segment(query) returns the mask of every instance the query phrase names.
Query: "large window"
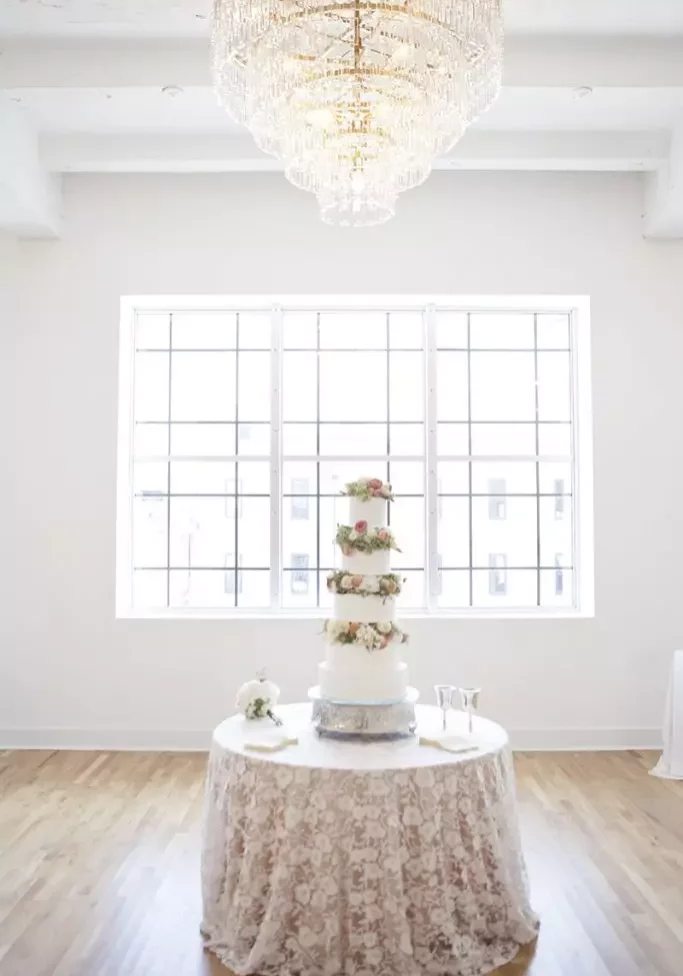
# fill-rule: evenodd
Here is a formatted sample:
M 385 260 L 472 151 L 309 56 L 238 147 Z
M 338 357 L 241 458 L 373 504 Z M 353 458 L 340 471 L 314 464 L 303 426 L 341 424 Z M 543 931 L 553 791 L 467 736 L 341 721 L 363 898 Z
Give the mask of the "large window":
M 358 299 L 235 300 L 137 299 L 123 301 L 122 338 L 117 602 L 119 614 L 210 613 L 326 611 L 331 605 L 324 578 L 340 561 L 333 542 L 337 523 L 346 519 L 347 502 L 340 494 L 345 482 L 364 474 L 390 480 L 397 497 L 389 516 L 402 552 L 392 554 L 392 569 L 405 577 L 401 609 L 432 613 L 513 613 L 592 612 L 592 585 L 589 370 L 586 301 L 565 299 L 468 300 Z

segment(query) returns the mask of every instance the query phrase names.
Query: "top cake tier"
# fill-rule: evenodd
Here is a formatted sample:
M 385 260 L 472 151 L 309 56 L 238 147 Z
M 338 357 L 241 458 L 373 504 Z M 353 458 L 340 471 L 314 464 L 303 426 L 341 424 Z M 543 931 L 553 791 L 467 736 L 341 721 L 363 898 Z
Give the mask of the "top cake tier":
M 373 498 L 365 502 L 356 496 L 349 499 L 349 521 L 351 525 L 355 525 L 359 521 L 366 521 L 369 527 L 384 527 L 387 523 L 387 501 L 382 498 Z

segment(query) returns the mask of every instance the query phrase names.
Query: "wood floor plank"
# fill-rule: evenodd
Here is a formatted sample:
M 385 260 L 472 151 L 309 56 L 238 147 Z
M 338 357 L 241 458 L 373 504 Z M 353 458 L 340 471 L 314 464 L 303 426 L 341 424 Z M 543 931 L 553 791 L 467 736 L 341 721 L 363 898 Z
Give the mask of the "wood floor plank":
M 204 754 L 0 751 L 0 976 L 230 976 L 227 970 L 203 950 L 198 931 L 200 908 L 198 877 L 205 758 Z M 648 777 L 656 755 L 641 751 L 618 753 L 519 754 L 516 759 L 520 819 L 535 907 L 542 917 L 538 942 L 524 949 L 498 976 L 683 976 L 683 784 Z

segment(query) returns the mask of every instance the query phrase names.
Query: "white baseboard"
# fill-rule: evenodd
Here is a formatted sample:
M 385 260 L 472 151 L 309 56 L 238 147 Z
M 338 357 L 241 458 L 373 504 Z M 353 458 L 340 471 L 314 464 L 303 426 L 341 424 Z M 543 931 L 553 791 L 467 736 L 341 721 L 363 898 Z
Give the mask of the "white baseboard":
M 658 728 L 591 728 L 574 728 L 568 729 L 555 728 L 551 729 L 525 729 L 510 730 L 511 745 L 515 751 L 608 751 L 631 750 L 656 750 L 662 748 L 662 730 Z
M 0 729 L 0 749 L 69 750 L 126 751 L 207 751 L 211 741 L 211 730 L 164 730 L 160 729 L 136 730 L 46 728 L 42 729 Z M 520 751 L 589 751 L 662 749 L 662 733 L 660 729 L 591 728 L 555 729 L 527 729 L 509 730 L 513 749 Z

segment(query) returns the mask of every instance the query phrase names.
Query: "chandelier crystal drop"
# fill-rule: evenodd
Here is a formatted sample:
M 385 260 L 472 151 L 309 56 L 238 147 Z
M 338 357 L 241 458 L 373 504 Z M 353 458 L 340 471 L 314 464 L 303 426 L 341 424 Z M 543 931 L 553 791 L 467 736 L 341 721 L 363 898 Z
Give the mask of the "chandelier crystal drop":
M 361 226 L 381 223 L 394 215 L 398 194 L 425 181 L 436 157 L 452 148 L 471 121 L 492 104 L 501 86 L 503 38 L 501 0 L 249 0 L 214 0 L 212 47 L 214 86 L 227 111 L 250 130 L 260 148 L 282 160 L 288 180 L 317 196 L 323 220 L 331 224 Z

